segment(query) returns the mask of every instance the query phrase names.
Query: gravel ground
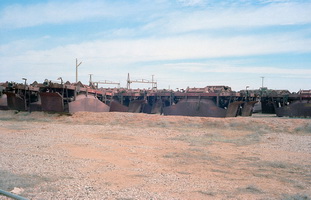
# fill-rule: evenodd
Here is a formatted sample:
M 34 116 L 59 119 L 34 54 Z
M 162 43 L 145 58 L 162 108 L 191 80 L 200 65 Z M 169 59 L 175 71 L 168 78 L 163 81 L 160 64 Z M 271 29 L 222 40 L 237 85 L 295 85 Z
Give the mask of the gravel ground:
M 71 116 L 36 112 L 32 113 L 16 113 L 12 111 L 0 111 L 0 189 L 13 192 L 30 199 L 219 199 L 311 199 L 311 119 L 278 118 L 267 115 L 256 115 L 252 117 L 227 118 L 223 119 L 213 118 L 165 116 L 127 113 L 77 113 Z M 8 199 L 1 196 L 0 199 Z

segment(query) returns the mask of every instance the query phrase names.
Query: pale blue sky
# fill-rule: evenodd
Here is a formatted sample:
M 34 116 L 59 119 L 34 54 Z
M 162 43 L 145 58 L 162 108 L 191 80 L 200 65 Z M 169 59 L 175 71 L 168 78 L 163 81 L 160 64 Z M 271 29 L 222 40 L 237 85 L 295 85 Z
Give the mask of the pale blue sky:
M 31 82 L 47 79 L 57 82 L 57 78 L 61 76 L 64 80 L 75 81 L 75 58 L 82 62 L 79 71 L 79 79 L 87 85 L 89 78 L 89 74 L 93 74 L 93 81 L 105 80 L 121 82 L 121 86 L 126 87 L 127 72 L 131 74 L 131 79 L 150 79 L 154 74 L 160 88 L 169 88 L 204 87 L 208 85 L 229 85 L 235 90 L 245 89 L 246 85 L 255 90 L 261 86 L 261 76 L 265 77 L 264 86 L 273 89 L 288 89 L 293 92 L 303 89 L 311 89 L 311 0 L 259 0 L 255 1 L 239 0 L 220 1 L 216 0 L 91 0 L 48 1 L 40 0 L 0 0 L 0 82 L 9 81 L 22 82 L 24 76 Z M 149 88 L 149 85 L 135 84 L 135 88 Z

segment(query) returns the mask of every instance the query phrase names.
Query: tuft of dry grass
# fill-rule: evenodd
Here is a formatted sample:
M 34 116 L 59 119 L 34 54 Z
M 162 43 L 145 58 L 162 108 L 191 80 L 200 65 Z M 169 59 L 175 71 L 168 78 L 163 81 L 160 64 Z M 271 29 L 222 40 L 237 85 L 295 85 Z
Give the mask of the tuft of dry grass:
M 310 185 L 310 169 L 309 171 L 310 166 L 306 165 L 293 164 L 285 162 L 273 161 L 257 161 L 259 162 L 254 162 L 249 165 L 256 166 L 257 170 L 256 171 L 254 170 L 253 176 L 268 179 L 272 179 L 276 181 L 280 182 L 280 184 L 285 184 L 292 187 L 302 189 L 304 189 Z
M 254 185 L 248 185 L 247 187 L 243 188 L 238 188 L 238 191 L 241 192 L 247 193 L 260 194 L 264 193 L 261 189 Z
M 31 188 L 40 183 L 50 181 L 49 179 L 44 177 L 38 176 L 34 174 L 21 174 L 23 175 L 14 174 L 8 171 L 2 170 L 0 170 L 0 188 L 6 190 L 6 191 L 10 191 L 16 187 L 27 189 L 27 188 Z
M 212 156 L 206 151 L 203 150 L 199 151 L 192 151 L 192 149 L 189 149 L 182 152 L 171 152 L 164 155 L 163 154 L 163 158 L 171 159 L 172 161 L 180 164 L 187 165 L 195 163 L 196 163 L 215 162 L 218 158 L 219 157 Z
M 311 197 L 305 194 L 295 194 L 293 195 L 283 195 L 283 196 L 282 200 L 311 200 Z
M 296 127 L 295 130 L 297 132 L 303 132 L 309 134 L 311 134 L 311 123 L 307 124 L 306 124 Z
M 208 191 L 204 191 L 200 190 L 196 192 L 198 192 L 198 193 L 209 196 L 214 196 L 217 194 L 214 192 Z
M 170 139 L 173 140 L 177 140 L 189 143 L 190 146 L 204 146 L 211 145 L 216 142 L 226 143 L 230 143 L 234 144 L 238 146 L 242 146 L 249 145 L 257 143 L 261 141 L 261 137 L 267 132 L 256 131 L 255 132 L 248 134 L 244 136 L 235 137 L 231 137 L 220 134 L 215 133 L 211 134 L 207 134 L 196 136 L 198 135 L 192 135 L 186 134 L 188 135 L 181 135 Z

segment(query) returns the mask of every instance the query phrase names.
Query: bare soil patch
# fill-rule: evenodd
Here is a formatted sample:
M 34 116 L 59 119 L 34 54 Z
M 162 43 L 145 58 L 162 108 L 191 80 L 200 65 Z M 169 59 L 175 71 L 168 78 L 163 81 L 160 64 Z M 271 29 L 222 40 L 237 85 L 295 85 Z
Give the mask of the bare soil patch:
M 31 199 L 311 199 L 311 119 L 278 118 L 268 115 L 255 115 L 251 117 L 243 117 L 219 119 L 215 118 L 167 116 L 126 113 L 77 113 L 71 116 L 38 112 L 31 113 L 8 111 L 0 111 L 0 189 L 18 192 L 22 196 Z

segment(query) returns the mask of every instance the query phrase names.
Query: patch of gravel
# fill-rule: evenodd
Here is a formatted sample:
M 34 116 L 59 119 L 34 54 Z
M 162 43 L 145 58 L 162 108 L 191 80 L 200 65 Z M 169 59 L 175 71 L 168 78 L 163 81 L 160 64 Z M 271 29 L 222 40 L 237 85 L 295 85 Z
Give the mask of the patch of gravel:
M 310 156 L 311 152 L 311 136 L 307 133 L 310 121 L 302 120 L 293 122 L 289 119 L 272 121 L 262 118 L 247 118 L 219 119 L 211 118 L 149 115 L 126 113 L 78 113 L 72 116 L 52 115 L 44 113 L 17 113 L 9 111 L 0 111 L 0 189 L 11 191 L 15 188 L 21 188 L 21 195 L 33 200 L 42 199 L 117 199 L 121 200 L 138 199 L 212 199 L 217 198 L 224 199 L 228 198 L 251 199 L 266 199 L 271 196 L 279 198 L 280 193 L 266 194 L 267 188 L 250 183 L 241 183 L 245 174 L 237 175 L 245 169 L 239 169 L 240 165 L 233 166 L 236 157 L 229 156 L 238 156 L 246 158 L 239 154 L 240 150 L 248 152 L 245 167 L 250 163 L 261 161 L 260 153 L 252 155 L 252 148 L 256 148 L 255 153 L 259 152 L 263 149 L 270 149 Z M 224 139 L 220 138 L 212 144 L 191 143 L 180 140 L 171 140 L 179 136 L 189 135 L 194 136 L 210 136 L 211 133 L 221 134 Z M 262 132 L 254 142 L 244 146 L 233 145 L 226 140 L 235 141 L 248 135 L 244 132 L 256 132 L 258 129 Z M 220 156 L 215 160 L 200 160 L 200 155 L 217 146 L 222 151 L 228 151 L 225 158 Z M 296 191 L 308 191 L 307 180 L 301 180 L 303 187 Z M 96 157 L 97 154 L 107 156 L 112 155 L 120 157 L 113 158 Z M 175 152 L 177 156 L 166 159 L 165 155 L 170 155 Z M 178 165 L 179 159 L 184 159 L 188 162 Z M 277 123 L 283 123 L 284 127 L 279 128 Z M 86 151 L 94 151 L 94 156 Z M 126 181 L 137 181 L 131 184 Z M 292 189 L 291 184 L 285 187 Z M 171 145 L 167 148 L 163 143 Z M 231 154 L 229 147 L 235 152 Z M 238 192 L 230 194 L 231 190 Z M 288 132 L 281 132 L 287 128 Z M 117 181 L 124 181 L 120 185 Z M 240 134 L 236 139 L 235 134 Z M 227 145 L 221 146 L 226 141 Z M 188 149 L 193 149 L 189 154 Z M 243 158 L 240 163 L 245 162 Z
M 268 148 L 285 151 L 290 152 L 295 152 L 306 153 L 311 154 L 311 136 L 309 135 L 297 135 L 281 133 L 271 133 L 263 136 L 263 139 L 265 142 L 259 144 L 261 148 Z

